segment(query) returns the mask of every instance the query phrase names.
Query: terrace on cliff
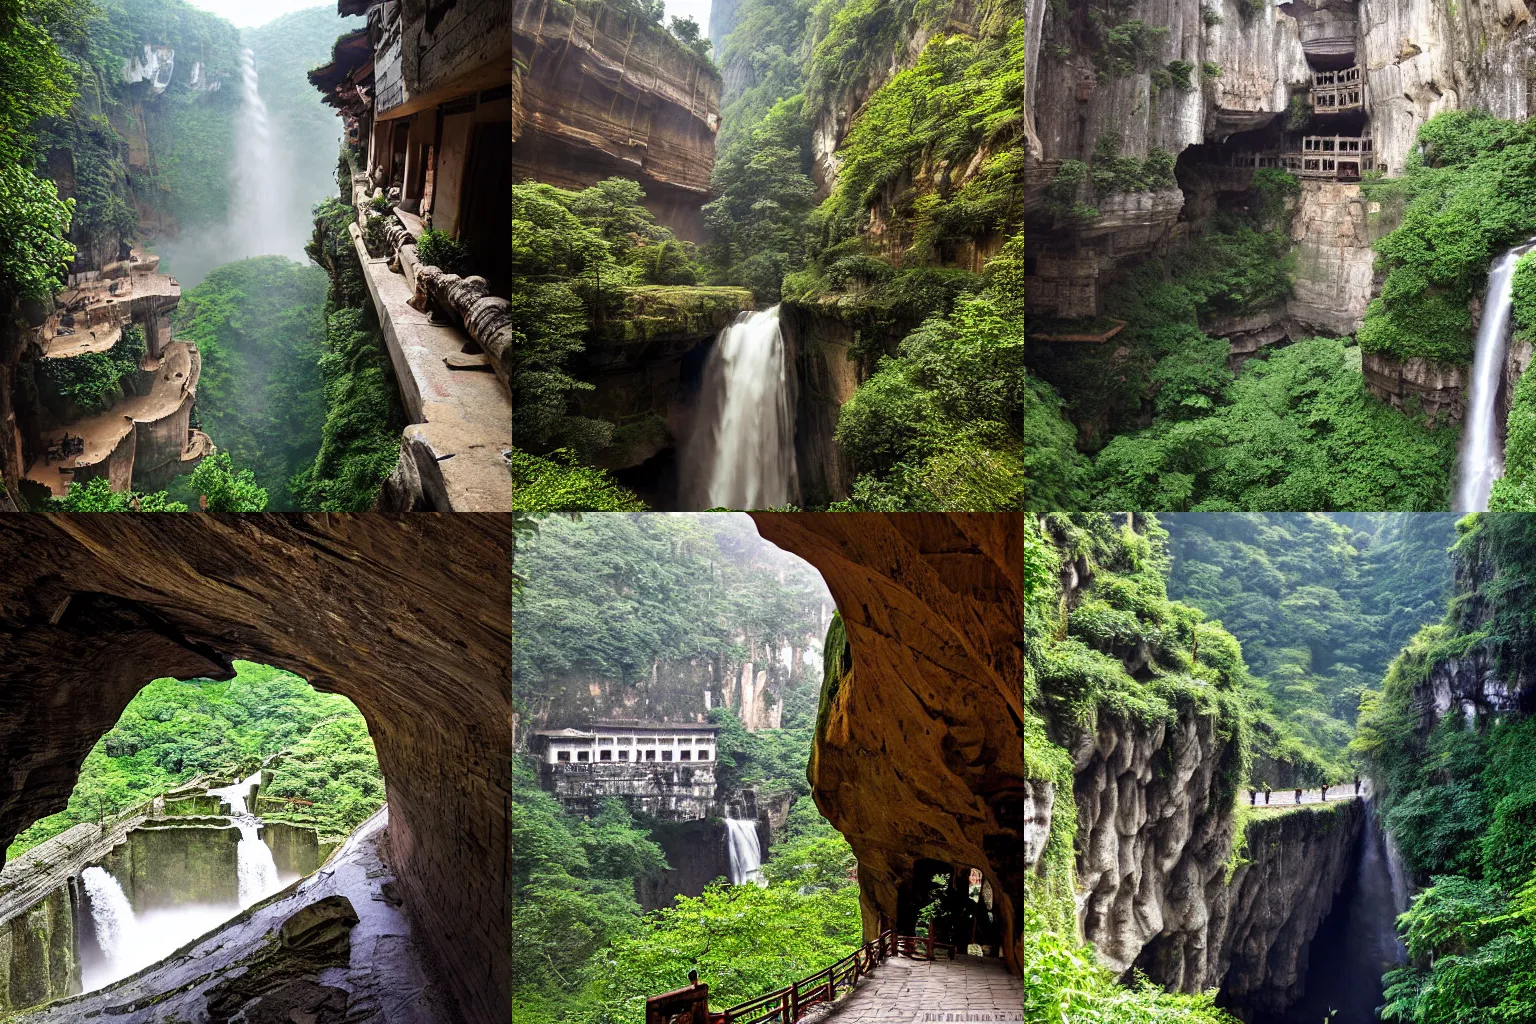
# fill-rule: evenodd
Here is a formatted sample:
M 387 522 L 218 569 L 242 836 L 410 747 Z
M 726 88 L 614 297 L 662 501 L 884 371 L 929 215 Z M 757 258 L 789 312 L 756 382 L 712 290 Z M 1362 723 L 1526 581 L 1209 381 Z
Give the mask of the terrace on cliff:
M 511 80 L 514 66 L 506 5 L 489 0 L 453 5 L 444 13 L 418 5 L 362 0 L 339 0 L 339 14 L 367 14 L 368 27 L 338 38 L 331 62 L 309 73 L 310 81 L 340 113 L 344 124 L 344 159 L 351 173 L 344 197 L 356 210 L 356 223 L 347 227 L 380 325 L 408 419 L 396 472 L 386 484 L 380 507 L 401 510 L 478 511 L 511 509 L 511 485 L 505 453 L 511 448 L 509 267 L 507 173 L 513 116 Z M 426 264 L 432 253 L 444 266 Z
M 104 476 L 114 491 L 157 489 L 178 473 L 190 472 L 213 449 L 212 441 L 192 422 L 201 360 L 195 346 L 172 338 L 168 324 L 182 292 L 174 277 L 158 273 L 159 258 L 132 250 L 124 260 L 72 276 L 70 286 L 55 299 L 55 309 L 30 335 L 31 393 L 37 396 L 36 405 L 23 405 L 18 421 L 26 482 L 62 497 L 72 483 Z

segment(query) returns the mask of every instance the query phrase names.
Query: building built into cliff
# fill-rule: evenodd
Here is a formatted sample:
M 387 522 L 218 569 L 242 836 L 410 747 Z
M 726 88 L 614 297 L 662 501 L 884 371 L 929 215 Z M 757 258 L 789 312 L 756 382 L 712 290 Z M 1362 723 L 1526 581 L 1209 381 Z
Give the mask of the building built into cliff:
M 331 62 L 310 72 L 309 80 L 342 116 L 350 186 L 343 188 L 357 215 L 349 230 L 393 366 L 407 417 L 399 464 L 380 501 L 384 510 L 493 511 L 511 508 L 511 482 L 506 453 L 511 449 L 509 246 L 513 58 L 507 5 L 496 0 L 467 0 L 441 7 L 416 0 L 338 0 L 340 15 L 367 15 L 367 26 L 337 38 Z M 433 266 L 421 258 L 418 245 L 428 228 L 457 243 L 457 268 Z
M 622 798 L 633 811 L 661 820 L 684 821 L 703 819 L 712 813 L 716 795 L 715 763 L 718 727 L 707 725 L 675 725 L 662 723 L 609 722 L 574 728 L 535 731 L 531 739 L 532 754 L 539 760 L 541 786 L 555 796 L 568 811 L 593 814 L 604 799 Z
M 65 496 L 71 483 L 106 478 L 113 491 L 160 489 L 174 476 L 189 471 L 215 449 L 210 438 L 195 426 L 194 412 L 201 361 L 196 345 L 171 338 L 170 319 L 180 300 L 181 288 L 175 278 L 158 272 L 159 257 L 134 250 L 101 268 L 75 272 L 49 312 L 30 330 L 23 387 L 29 400 L 17 402 L 16 443 L 22 457 L 23 485 L 37 498 Z

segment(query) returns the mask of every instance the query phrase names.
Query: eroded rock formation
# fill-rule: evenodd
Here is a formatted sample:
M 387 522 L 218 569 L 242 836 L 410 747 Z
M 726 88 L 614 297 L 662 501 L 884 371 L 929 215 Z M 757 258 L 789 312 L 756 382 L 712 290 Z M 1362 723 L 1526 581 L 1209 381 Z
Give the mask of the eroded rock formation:
M 814 797 L 819 808 L 848 839 L 858 859 L 865 937 L 917 913 L 904 898 L 920 860 L 978 868 L 995 894 L 1004 960 L 1016 971 L 1020 966 L 1016 946 L 1023 889 L 1022 612 L 1022 520 L 1014 514 L 752 513 L 763 536 L 817 566 L 843 615 L 852 666 L 824 690 L 810 769 Z
M 386 853 L 406 909 L 467 1021 L 504 1024 L 508 1014 L 508 941 L 502 871 L 506 856 L 510 742 L 510 522 L 504 515 L 209 515 L 12 516 L 0 525 L 0 755 L 9 768 L 0 784 L 0 850 L 31 821 L 64 808 L 85 755 L 143 684 L 162 676 L 230 678 L 236 657 L 281 667 L 307 678 L 317 689 L 347 695 L 366 716 L 385 778 L 390 811 Z
M 646 204 L 659 221 L 685 239 L 703 240 L 702 204 L 706 200 L 719 122 L 720 77 L 709 61 L 693 53 L 642 14 L 601 3 L 533 0 L 513 5 L 513 174 L 569 188 L 583 188 L 613 175 L 637 179 L 646 193 Z

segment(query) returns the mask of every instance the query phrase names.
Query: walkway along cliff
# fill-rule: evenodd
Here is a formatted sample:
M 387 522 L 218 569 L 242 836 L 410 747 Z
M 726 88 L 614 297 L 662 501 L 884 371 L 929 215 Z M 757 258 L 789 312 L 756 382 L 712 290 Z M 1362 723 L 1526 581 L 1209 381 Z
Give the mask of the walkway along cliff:
M 356 212 L 343 241 L 356 254 L 407 416 L 398 467 L 385 484 L 378 505 L 385 511 L 494 511 L 511 509 L 511 483 L 506 454 L 511 446 L 511 343 L 508 167 L 513 65 L 507 5 L 489 0 L 459 3 L 440 9 L 421 2 L 339 0 L 340 15 L 367 15 L 367 26 L 337 39 L 331 62 L 310 72 L 310 81 L 340 113 L 344 124 L 342 197 Z M 436 248 L 431 253 L 419 245 L 430 228 Z

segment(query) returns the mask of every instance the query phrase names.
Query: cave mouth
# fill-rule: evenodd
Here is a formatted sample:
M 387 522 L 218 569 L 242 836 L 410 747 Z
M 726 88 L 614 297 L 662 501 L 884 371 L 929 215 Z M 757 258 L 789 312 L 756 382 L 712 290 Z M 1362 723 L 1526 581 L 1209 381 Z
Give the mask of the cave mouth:
M 95 992 L 147 968 L 318 869 L 337 847 L 384 804 L 384 783 L 364 716 L 347 697 L 319 692 L 297 674 L 238 660 L 232 680 L 157 678 L 140 690 L 87 754 L 65 809 L 41 819 L 22 832 L 7 851 L 9 889 L 39 879 L 49 895 L 18 912 L 23 918 L 51 898 L 59 903 L 48 936 L 48 956 L 4 964 L 16 1010 L 50 997 Z M 53 875 L 68 878 L 55 888 Z
M 897 934 L 931 938 L 936 942 L 954 946 L 955 956 L 997 957 L 1002 946 L 1002 928 L 995 907 L 992 887 L 979 868 L 924 858 L 915 863 L 910 874 L 897 887 Z

